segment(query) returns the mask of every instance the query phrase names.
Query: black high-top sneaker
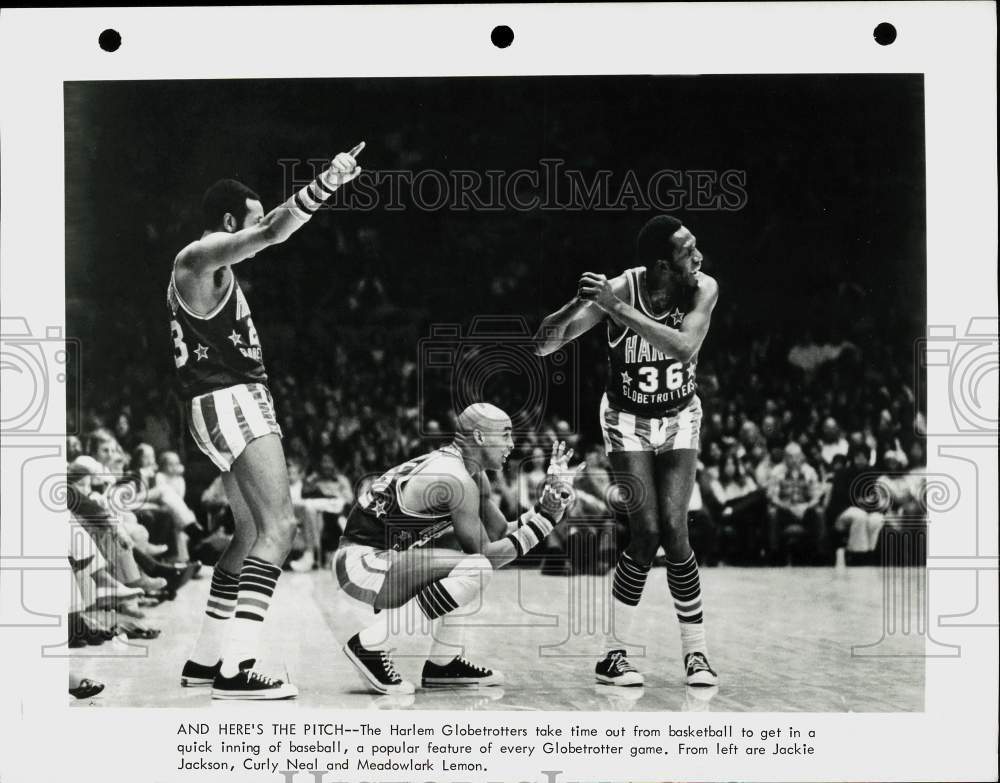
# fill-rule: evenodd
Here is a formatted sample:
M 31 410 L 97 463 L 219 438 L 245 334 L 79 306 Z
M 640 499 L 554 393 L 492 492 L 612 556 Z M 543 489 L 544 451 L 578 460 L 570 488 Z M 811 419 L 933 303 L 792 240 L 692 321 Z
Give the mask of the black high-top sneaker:
M 369 650 L 360 644 L 359 634 L 355 634 L 342 649 L 347 658 L 354 665 L 366 688 L 379 694 L 413 694 L 415 689 L 413 684 L 401 678 L 388 652 L 383 650 Z
M 183 666 L 180 683 L 184 687 L 202 687 L 211 686 L 219 672 L 221 665 L 221 660 L 212 666 L 208 666 L 189 660 Z
M 684 660 L 686 671 L 687 684 L 694 686 L 713 686 L 718 684 L 718 676 L 710 666 L 704 653 L 696 651 L 688 654 Z
M 220 670 L 213 680 L 212 699 L 239 700 L 274 700 L 294 698 L 298 695 L 297 687 L 282 680 L 270 677 L 254 670 L 255 659 L 249 659 L 239 663 L 239 672 L 231 677 L 224 677 Z
M 644 678 L 627 659 L 626 651 L 622 649 L 616 649 L 608 652 L 605 658 L 598 663 L 595 669 L 596 681 L 601 684 L 619 686 L 643 686 Z
M 425 688 L 498 686 L 504 683 L 504 674 L 473 664 L 462 656 L 458 656 L 446 665 L 436 664 L 429 660 L 425 662 L 422 674 L 422 686 Z

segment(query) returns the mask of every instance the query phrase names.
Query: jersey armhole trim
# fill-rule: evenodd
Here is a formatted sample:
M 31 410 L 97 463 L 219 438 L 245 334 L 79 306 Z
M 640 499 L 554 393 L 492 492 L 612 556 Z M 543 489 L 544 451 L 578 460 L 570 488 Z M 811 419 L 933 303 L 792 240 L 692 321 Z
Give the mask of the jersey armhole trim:
M 651 304 L 646 301 L 645 293 L 644 278 L 646 270 L 644 267 L 639 267 L 634 270 L 636 277 L 635 283 L 636 289 L 635 298 L 639 305 L 639 307 L 645 315 L 656 321 L 662 321 L 669 315 L 670 310 L 658 315 L 654 314 Z
M 626 335 L 629 331 L 629 327 L 621 327 L 609 318 L 607 323 L 608 333 L 608 343 L 610 347 L 616 347 Z M 625 272 L 625 276 L 628 287 L 630 299 L 629 304 L 634 307 L 636 302 L 636 287 L 633 273 L 636 269 L 630 269 Z M 621 328 L 621 333 L 616 337 L 612 337 L 612 328 Z
M 396 499 L 397 507 L 404 513 L 413 517 L 431 520 L 436 519 L 441 519 L 450 515 L 450 512 L 434 514 L 426 512 L 416 512 L 411 510 L 404 505 L 402 498 L 402 491 L 405 485 L 427 465 L 432 460 L 428 459 L 423 463 L 419 465 L 401 480 L 397 480 L 395 484 Z M 436 451 L 455 458 L 460 458 L 460 456 L 451 451 L 445 451 L 448 447 L 446 446 Z
M 217 304 L 207 314 L 203 315 L 197 313 L 186 303 L 181 295 L 175 277 L 176 263 L 171 273 L 171 284 L 179 304 L 186 313 L 193 318 L 200 320 L 206 321 L 210 320 L 219 314 L 231 296 L 235 286 L 235 275 L 230 269 L 230 284 L 225 293 Z

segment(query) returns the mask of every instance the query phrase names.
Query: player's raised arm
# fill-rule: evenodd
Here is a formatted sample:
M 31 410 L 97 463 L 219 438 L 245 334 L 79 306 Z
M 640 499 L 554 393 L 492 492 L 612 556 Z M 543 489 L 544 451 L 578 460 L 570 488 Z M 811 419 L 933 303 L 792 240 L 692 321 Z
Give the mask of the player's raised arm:
M 706 275 L 700 275 L 694 299 L 694 307 L 685 317 L 680 327 L 675 328 L 656 322 L 620 298 L 613 289 L 612 283 L 600 274 L 584 273 L 579 284 L 579 295 L 581 299 L 591 302 L 620 325 L 631 329 L 660 351 L 681 361 L 687 361 L 697 353 L 708 332 L 712 313 L 718 298 L 718 285 L 714 279 Z
M 198 275 L 208 274 L 221 267 L 238 263 L 249 258 L 269 246 L 282 243 L 307 221 L 337 189 L 358 176 L 362 171 L 356 159 L 365 145 L 363 141 L 348 152 L 339 153 L 321 174 L 286 201 L 265 215 L 255 194 L 244 187 L 242 195 L 246 202 L 246 211 L 240 223 L 232 212 L 224 212 L 218 225 L 206 228 L 203 236 L 183 249 L 177 259 L 178 267 Z M 222 181 L 233 185 L 240 185 L 231 181 Z
M 545 318 L 534 336 L 535 350 L 538 355 L 545 356 L 555 351 L 588 331 L 605 318 L 605 314 L 595 303 L 576 296 L 561 308 Z M 617 295 L 623 294 L 628 284 L 623 275 L 613 279 L 610 284 Z

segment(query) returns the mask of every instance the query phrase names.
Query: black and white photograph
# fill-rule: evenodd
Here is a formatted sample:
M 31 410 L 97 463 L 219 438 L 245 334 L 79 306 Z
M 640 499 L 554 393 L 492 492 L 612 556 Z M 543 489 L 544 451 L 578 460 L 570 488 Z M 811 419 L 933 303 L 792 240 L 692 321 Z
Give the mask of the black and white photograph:
M 83 593 L 70 644 L 119 633 L 150 641 L 148 659 L 99 659 L 80 675 L 107 688 L 94 705 L 204 706 L 208 699 L 295 699 L 319 706 L 517 709 L 911 711 L 923 709 L 923 662 L 851 654 L 882 631 L 884 568 L 924 566 L 924 391 L 912 349 L 925 321 L 923 86 L 920 76 L 810 75 L 68 83 L 66 87 L 67 334 L 80 342 L 79 412 L 70 410 L 70 511 L 97 551 L 76 571 Z M 104 504 L 120 503 L 125 520 L 111 527 Z
M 996 70 L 982 74 L 981 100 L 945 89 L 996 41 L 995 16 L 964 55 L 921 66 L 933 24 L 952 47 L 987 4 L 959 3 L 951 27 L 944 8 L 858 3 L 851 21 L 865 55 L 836 64 L 826 46 L 781 38 L 764 17 L 785 13 L 774 3 L 732 12 L 748 20 L 745 62 L 723 53 L 721 41 L 740 41 L 735 16 L 714 44 L 712 6 L 477 7 L 452 18 L 481 37 L 468 67 L 436 59 L 447 51 L 445 27 L 407 55 L 407 27 L 448 9 L 186 9 L 85 15 L 89 58 L 58 76 L 3 77 L 3 631 L 22 640 L 45 705 L 10 723 L 26 727 L 54 712 L 70 747 L 83 754 L 88 733 L 147 724 L 145 734 L 100 777 L 81 757 L 82 779 L 115 780 L 147 748 L 150 780 L 370 780 L 895 779 L 914 777 L 921 751 L 877 767 L 879 742 L 917 744 L 944 718 L 939 689 L 977 706 L 952 720 L 985 755 L 925 770 L 928 779 L 995 779 L 996 705 L 980 702 L 997 684 Z M 579 12 L 580 30 L 632 30 L 635 50 L 663 41 L 665 63 L 542 45 L 529 20 L 553 30 Z M 788 31 L 840 27 L 831 4 L 788 10 Z M 327 21 L 338 67 L 309 67 Z M 34 128 L 17 113 L 31 103 L 27 80 L 45 81 Z M 779 68 L 761 44 L 783 40 L 790 59 Z M 4 40 L 35 26 L 4 12 Z M 168 29 L 191 32 L 166 57 Z

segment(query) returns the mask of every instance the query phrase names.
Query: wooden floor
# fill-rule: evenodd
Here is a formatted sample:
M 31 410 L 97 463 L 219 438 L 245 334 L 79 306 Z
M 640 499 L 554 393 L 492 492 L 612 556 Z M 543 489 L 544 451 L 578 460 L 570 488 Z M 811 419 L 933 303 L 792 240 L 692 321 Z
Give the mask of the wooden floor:
M 924 710 L 924 660 L 918 656 L 924 641 L 918 634 L 892 634 L 892 644 L 865 648 L 876 655 L 851 654 L 854 646 L 871 645 L 883 637 L 884 578 L 881 569 L 747 569 L 722 567 L 702 570 L 710 660 L 722 679 L 718 689 L 685 688 L 681 666 L 679 635 L 662 568 L 652 571 L 630 642 L 645 645 L 645 655 L 631 658 L 646 677 L 646 686 L 635 690 L 595 685 L 592 673 L 602 637 L 593 633 L 599 622 L 607 577 L 553 577 L 524 569 L 497 572 L 487 591 L 487 603 L 465 620 L 467 657 L 505 673 L 506 685 L 477 691 L 418 691 L 410 697 L 381 697 L 362 692 L 353 669 L 339 649 L 345 640 L 373 617 L 337 589 L 330 571 L 282 575 L 266 628 L 267 641 L 260 667 L 269 673 L 288 674 L 301 690 L 299 699 L 274 705 L 277 709 L 324 707 L 391 709 L 591 710 L 885 712 Z M 180 670 L 196 635 L 211 577 L 207 575 L 184 587 L 176 601 L 149 610 L 146 622 L 164 630 L 159 639 L 116 651 L 107 645 L 74 650 L 73 670 L 107 684 L 102 695 L 73 706 L 206 707 L 212 703 L 206 689 L 182 689 L 178 683 Z M 429 640 L 420 633 L 400 634 L 395 660 L 403 676 L 417 683 Z

